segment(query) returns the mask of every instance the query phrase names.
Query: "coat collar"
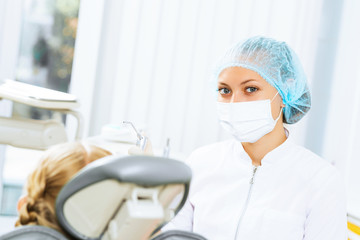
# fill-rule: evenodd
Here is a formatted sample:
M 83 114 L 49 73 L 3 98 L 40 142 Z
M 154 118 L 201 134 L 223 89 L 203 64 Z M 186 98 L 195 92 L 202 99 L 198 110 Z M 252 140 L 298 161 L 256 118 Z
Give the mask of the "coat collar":
M 280 163 L 287 158 L 284 157 L 289 153 L 289 150 L 293 144 L 288 130 L 284 127 L 287 138 L 283 143 L 276 148 L 271 151 L 267 153 L 261 161 L 261 167 L 265 167 Z M 240 159 L 241 161 L 247 165 L 250 164 L 252 165 L 252 160 L 246 152 L 240 142 L 234 139 L 233 141 L 234 145 L 234 151 L 236 159 Z

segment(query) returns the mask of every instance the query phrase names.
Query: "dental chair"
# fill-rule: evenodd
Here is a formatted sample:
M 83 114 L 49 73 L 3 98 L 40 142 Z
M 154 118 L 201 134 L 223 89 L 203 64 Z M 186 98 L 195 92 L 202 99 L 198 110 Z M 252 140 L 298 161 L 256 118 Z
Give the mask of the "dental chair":
M 188 195 L 191 176 L 191 169 L 181 162 L 167 158 L 150 156 L 118 156 L 114 155 L 92 162 L 83 169 L 63 187 L 56 200 L 56 212 L 58 221 L 68 236 L 62 234 L 53 229 L 41 226 L 29 226 L 19 227 L 9 233 L 3 235 L 0 239 L 7 240 L 39 239 L 52 240 L 83 239 L 95 240 L 99 239 L 106 240 L 143 240 L 147 239 L 158 240 L 206 240 L 202 237 L 194 233 L 179 231 L 168 231 L 151 238 L 154 234 L 182 208 Z M 168 207 L 174 198 L 181 195 L 180 203 L 173 210 Z

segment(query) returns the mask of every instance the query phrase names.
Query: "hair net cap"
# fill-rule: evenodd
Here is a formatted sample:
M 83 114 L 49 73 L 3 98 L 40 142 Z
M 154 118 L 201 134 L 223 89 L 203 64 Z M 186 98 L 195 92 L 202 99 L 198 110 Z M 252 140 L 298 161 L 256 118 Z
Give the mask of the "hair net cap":
M 306 77 L 300 62 L 294 51 L 285 43 L 269 38 L 256 36 L 246 40 L 237 44 L 227 51 L 217 66 L 215 74 L 216 80 L 224 69 L 231 67 L 241 67 L 255 71 L 270 84 L 277 89 L 285 105 L 283 111 L 285 123 L 292 124 L 298 122 L 309 110 L 311 106 L 311 99 Z

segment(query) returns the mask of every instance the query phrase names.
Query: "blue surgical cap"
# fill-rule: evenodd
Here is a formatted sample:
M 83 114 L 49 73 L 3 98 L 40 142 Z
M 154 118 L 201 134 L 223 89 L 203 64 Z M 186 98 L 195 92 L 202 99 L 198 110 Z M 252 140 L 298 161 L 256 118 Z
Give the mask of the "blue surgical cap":
M 255 36 L 237 44 L 227 51 L 218 64 L 215 71 L 215 76 L 216 80 L 224 69 L 231 67 L 241 67 L 255 71 L 270 84 L 277 89 L 285 105 L 283 112 L 283 119 L 285 123 L 292 124 L 298 122 L 309 110 L 311 106 L 311 99 L 309 89 L 307 85 L 307 79 L 300 62 L 294 51 L 285 43 L 269 38 Z

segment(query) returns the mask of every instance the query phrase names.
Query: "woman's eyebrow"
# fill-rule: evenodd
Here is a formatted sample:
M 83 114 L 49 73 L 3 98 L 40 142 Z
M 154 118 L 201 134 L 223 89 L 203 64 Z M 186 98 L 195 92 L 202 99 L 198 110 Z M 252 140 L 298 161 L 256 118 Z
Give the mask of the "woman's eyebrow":
M 246 80 L 239 84 L 242 85 L 243 85 L 249 82 L 253 81 L 257 82 L 257 80 L 255 79 L 250 79 Z M 223 85 L 229 87 L 229 85 L 223 82 L 219 81 L 218 83 L 219 85 Z
M 228 87 L 229 87 L 229 85 L 223 82 L 218 82 L 219 85 L 224 85 Z
M 247 80 L 242 82 L 240 85 L 243 85 L 249 82 L 254 81 L 258 81 L 255 79 L 249 79 Z

